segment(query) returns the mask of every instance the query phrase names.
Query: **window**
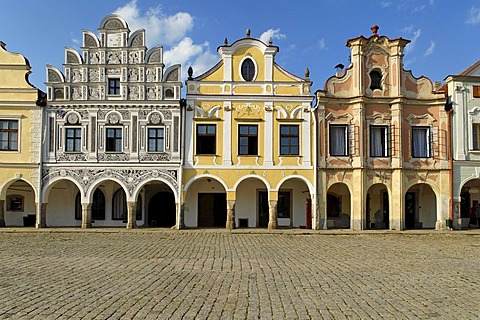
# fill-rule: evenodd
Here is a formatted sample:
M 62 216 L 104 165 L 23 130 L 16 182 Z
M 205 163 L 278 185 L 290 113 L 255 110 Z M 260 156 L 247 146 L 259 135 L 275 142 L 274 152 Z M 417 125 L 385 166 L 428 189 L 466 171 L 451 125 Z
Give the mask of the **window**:
M 239 142 L 238 151 L 239 155 L 258 155 L 258 125 L 239 125 Z
M 0 120 L 0 151 L 18 151 L 18 120 Z
M 417 158 L 425 158 L 430 157 L 430 127 L 412 127 L 412 157 Z
M 207 124 L 205 125 L 197 125 L 196 136 L 196 154 L 215 154 L 216 150 L 216 125 L 212 124 Z
M 472 90 L 473 98 L 480 98 L 480 86 L 473 86 Z
M 173 89 L 169 89 L 171 88 L 165 90 L 165 98 L 174 98 L 174 93 Z
M 96 189 L 93 196 L 93 203 L 91 209 L 91 216 L 92 220 L 105 220 L 105 198 L 104 194 L 100 189 Z M 82 208 L 80 192 L 78 192 L 76 196 L 75 203 L 75 220 L 82 220 Z
M 7 211 L 12 211 L 23 212 L 24 210 L 24 197 L 20 195 L 11 195 L 7 196 Z
M 330 125 L 330 137 L 329 135 L 330 141 L 330 156 L 348 156 L 348 127 L 347 125 Z
M 299 125 L 280 125 L 280 155 L 299 155 Z
M 291 217 L 290 206 L 290 192 L 288 191 L 280 191 L 278 192 L 277 213 L 277 217 L 280 218 L 289 218 Z
M 106 131 L 106 151 L 113 152 L 121 152 L 122 150 L 122 128 L 107 128 Z
M 126 196 L 124 190 L 120 188 L 115 193 L 112 200 L 112 219 L 115 220 L 122 220 L 126 222 L 127 218 L 127 213 Z
M 120 79 L 108 79 L 108 94 L 111 95 L 119 95 L 120 93 Z
M 149 128 L 148 131 L 148 152 L 164 152 L 164 128 Z
M 473 126 L 473 150 L 480 150 L 480 123 L 474 123 Z
M 241 68 L 241 72 L 242 76 L 245 81 L 249 82 L 253 80 L 255 75 L 255 66 L 252 60 L 248 58 L 242 62 Z
M 388 131 L 388 126 L 370 126 L 370 157 L 388 157 L 388 141 L 387 137 Z
M 376 89 L 382 90 L 381 84 L 382 76 L 380 72 L 376 70 L 372 70 L 370 73 L 370 75 L 371 83 L 370 88 L 372 91 Z
M 67 128 L 66 131 L 66 136 L 65 151 L 68 152 L 80 152 L 81 150 L 81 128 Z

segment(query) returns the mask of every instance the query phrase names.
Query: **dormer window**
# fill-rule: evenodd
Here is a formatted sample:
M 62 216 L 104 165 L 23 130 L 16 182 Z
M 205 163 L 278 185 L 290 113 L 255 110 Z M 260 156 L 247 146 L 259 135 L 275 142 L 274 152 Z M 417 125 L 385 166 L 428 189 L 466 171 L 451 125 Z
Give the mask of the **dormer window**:
M 370 88 L 372 91 L 378 89 L 378 90 L 382 90 L 381 83 L 382 78 L 382 74 L 377 70 L 373 70 L 370 72 L 370 76 L 371 82 Z
M 243 79 L 248 82 L 252 81 L 254 79 L 255 73 L 255 66 L 253 62 L 250 58 L 246 58 L 242 63 L 241 67 L 241 71 Z

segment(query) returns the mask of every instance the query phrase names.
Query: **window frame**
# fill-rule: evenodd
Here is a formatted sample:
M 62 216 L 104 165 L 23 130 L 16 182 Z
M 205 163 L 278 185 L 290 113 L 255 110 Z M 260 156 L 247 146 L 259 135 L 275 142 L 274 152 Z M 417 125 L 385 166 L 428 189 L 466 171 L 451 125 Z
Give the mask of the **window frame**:
M 282 156 L 299 156 L 300 154 L 300 131 L 301 129 L 299 124 L 281 124 L 279 128 L 279 134 L 280 146 L 279 155 Z M 295 145 L 292 145 L 291 140 L 296 138 L 297 139 L 297 143 L 296 145 L 297 151 L 296 153 L 292 152 L 291 148 L 295 148 Z M 289 132 L 286 134 L 282 133 L 282 128 L 289 128 Z M 291 133 L 291 129 L 295 127 L 296 129 L 297 127 L 297 133 L 296 135 Z M 288 139 L 288 145 L 284 145 L 283 143 L 283 139 Z M 282 149 L 285 147 L 288 148 L 288 153 L 284 153 Z
M 210 124 L 196 124 L 195 131 L 195 149 L 196 155 L 216 155 L 217 126 L 216 124 L 212 124 L 208 123 Z M 209 140 L 213 140 L 213 152 L 204 151 L 200 150 L 202 147 L 202 142 L 200 141 L 207 141 Z M 204 125 L 206 128 L 205 133 L 200 134 L 199 131 L 199 127 L 203 127 Z M 214 134 L 209 134 L 207 129 L 212 127 L 216 130 Z M 204 147 L 202 148 L 206 148 L 208 147 Z
M 255 60 L 250 56 L 246 56 L 240 61 L 239 68 L 239 73 L 241 77 L 242 80 L 246 82 L 251 82 L 255 81 L 256 78 L 258 73 L 258 67 Z M 245 77 L 244 72 L 244 62 L 245 64 L 247 60 L 251 61 L 253 68 L 253 74 L 250 79 L 250 77 Z
M 65 139 L 64 146 L 64 152 L 69 153 L 81 153 L 82 151 L 82 127 L 72 126 L 68 126 L 70 127 L 65 127 L 65 131 L 64 135 Z M 68 136 L 68 131 L 70 131 L 71 130 L 75 130 L 75 133 L 78 129 L 80 131 L 79 136 L 69 137 Z M 68 144 L 69 140 L 73 140 L 73 146 L 74 146 L 73 150 L 69 150 L 68 148 Z M 76 151 L 75 144 L 76 141 L 79 141 L 79 149 L 77 150 Z
M 389 126 L 387 125 L 370 125 L 369 128 L 369 156 L 372 158 L 382 158 L 389 157 Z M 383 143 L 382 154 L 383 155 L 379 155 L 375 154 L 373 149 L 374 145 L 373 133 L 372 129 L 383 129 L 384 131 L 381 135 L 382 139 L 381 143 Z
M 150 153 L 164 153 L 165 151 L 165 130 L 166 132 L 165 127 L 153 126 L 149 126 L 148 128 L 147 126 L 146 138 L 146 142 L 147 152 Z M 156 140 L 154 141 L 162 140 L 161 145 L 162 150 L 161 151 L 157 150 L 150 150 L 150 142 L 151 138 Z M 150 137 L 150 130 L 156 130 L 158 133 L 158 130 L 162 130 L 162 135 L 161 139 L 157 136 L 153 137 Z M 158 144 L 155 144 L 155 149 L 157 149 Z
M 112 78 L 108 78 L 108 84 L 107 91 L 109 96 L 120 96 L 121 94 L 121 82 L 120 78 L 114 77 L 110 77 Z M 112 87 L 112 83 L 113 81 L 113 85 Z M 118 83 L 118 87 L 117 85 Z
M 112 209 L 111 207 L 112 213 L 112 220 L 117 221 L 121 220 L 125 222 L 128 218 L 127 199 L 127 197 L 125 192 L 122 188 L 118 188 L 114 193 L 112 197 Z M 123 201 L 122 211 L 123 215 L 118 215 L 118 212 L 116 212 L 116 208 L 115 201 L 117 196 L 122 193 L 123 190 L 124 203 Z M 118 200 L 119 201 L 122 199 Z
M 123 152 L 123 127 L 116 126 L 118 127 L 106 127 L 105 130 L 105 152 L 112 153 L 119 153 Z M 108 131 L 111 130 L 115 130 L 115 135 L 118 130 L 120 130 L 120 137 L 115 137 L 117 136 L 112 137 L 108 137 Z M 110 140 L 108 139 L 114 139 L 115 143 L 114 142 L 115 147 L 114 150 L 108 150 L 110 145 L 108 141 Z M 116 150 L 116 144 L 119 139 L 120 143 L 120 150 Z
M 480 151 L 480 123 L 472 123 L 472 151 Z
M 348 141 L 349 133 L 349 124 L 340 124 L 330 123 L 329 126 L 329 154 L 330 156 L 339 157 L 346 157 L 350 156 L 349 145 L 349 139 Z M 343 153 L 335 153 L 333 152 L 333 148 L 332 137 L 333 139 L 332 131 L 332 127 L 340 128 L 344 128 L 344 134 L 343 132 L 344 142 L 344 148 Z
M 0 123 L 3 122 L 7 122 L 7 128 L 5 129 L 4 130 L 0 124 L 0 134 L 5 132 L 7 136 L 7 140 L 5 140 L 7 143 L 7 148 L 5 149 L 1 148 L 1 143 L 0 146 L 0 152 L 19 152 L 20 150 L 20 141 L 19 137 L 21 136 L 20 133 L 20 119 L 6 118 L 0 118 Z M 12 142 L 15 141 L 16 143 L 16 147 L 15 149 L 11 148 L 11 142 Z M 12 140 L 10 136 L 14 133 L 16 133 L 16 140 Z M 10 128 L 10 123 L 16 123 L 16 128 Z
M 430 126 L 411 126 L 411 157 L 414 158 L 431 158 L 432 156 L 432 127 Z M 416 154 L 414 148 L 414 132 L 416 132 L 420 130 L 426 130 L 425 152 L 427 156 L 421 156 Z
M 375 90 L 383 90 L 382 85 L 382 83 L 383 75 L 381 71 L 377 69 L 374 69 L 369 72 L 370 84 L 369 88 L 372 92 Z M 378 79 L 373 77 L 372 78 L 372 74 L 378 75 L 379 77 Z
M 476 85 L 472 85 L 472 98 L 480 98 L 480 86 Z
M 10 194 L 12 195 L 7 195 L 6 200 L 6 211 L 11 212 L 24 212 L 25 210 L 25 197 L 19 194 Z M 14 201 L 15 200 L 19 200 L 20 202 L 18 208 L 15 206 L 13 209 L 12 206 L 12 201 Z
M 238 156 L 258 156 L 258 124 L 238 124 Z M 247 128 L 247 133 L 243 134 L 241 132 L 241 128 Z M 255 134 L 251 134 L 249 130 L 255 127 Z M 242 144 L 241 139 L 246 137 L 246 144 Z M 242 147 L 246 147 L 246 152 L 242 152 Z

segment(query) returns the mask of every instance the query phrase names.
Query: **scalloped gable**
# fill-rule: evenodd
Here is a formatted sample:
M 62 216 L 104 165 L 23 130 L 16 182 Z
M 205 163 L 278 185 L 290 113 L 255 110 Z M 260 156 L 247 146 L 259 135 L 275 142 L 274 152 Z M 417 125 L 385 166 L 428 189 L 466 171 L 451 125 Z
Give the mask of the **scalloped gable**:
M 223 81 L 224 71 L 224 65 L 223 60 L 221 60 L 218 62 L 211 68 L 202 74 L 193 78 L 192 80 L 197 81 Z M 195 72 L 195 70 L 192 71 Z
M 28 61 L 24 56 L 20 54 L 7 51 L 5 43 L 0 41 L 0 88 L 26 88 L 30 89 L 35 87 L 28 82 L 28 76 L 30 72 L 31 67 Z
M 287 71 L 275 62 L 274 61 L 273 70 L 274 68 L 273 75 L 273 80 L 277 82 L 293 82 L 291 81 L 298 82 L 305 82 L 305 80 Z

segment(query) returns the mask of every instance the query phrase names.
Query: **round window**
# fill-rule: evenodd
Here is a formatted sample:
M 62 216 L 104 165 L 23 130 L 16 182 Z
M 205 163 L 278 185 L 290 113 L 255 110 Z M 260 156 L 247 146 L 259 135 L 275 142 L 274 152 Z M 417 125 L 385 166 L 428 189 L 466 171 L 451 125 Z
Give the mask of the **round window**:
M 255 66 L 252 60 L 248 58 L 242 62 L 241 70 L 243 79 L 246 81 L 251 81 L 254 79 L 255 73 Z

